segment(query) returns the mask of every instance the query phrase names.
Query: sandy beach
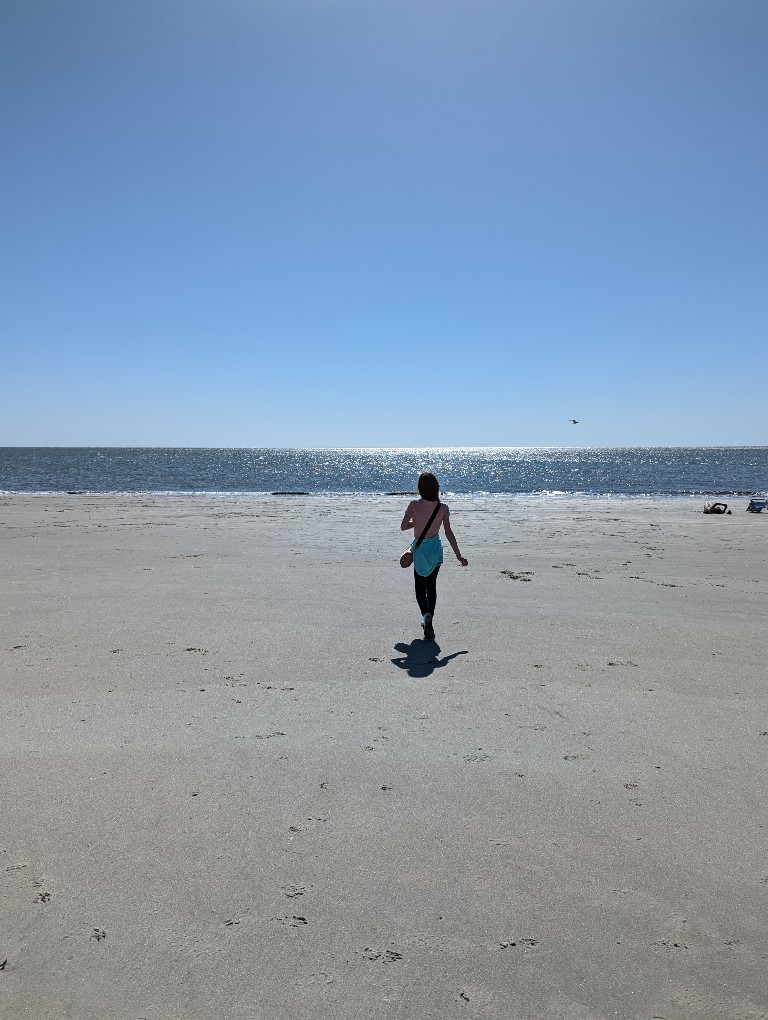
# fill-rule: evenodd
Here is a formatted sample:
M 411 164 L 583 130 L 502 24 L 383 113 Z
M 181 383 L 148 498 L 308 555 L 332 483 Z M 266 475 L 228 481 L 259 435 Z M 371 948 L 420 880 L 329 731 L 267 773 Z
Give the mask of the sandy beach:
M 471 566 L 462 571 L 446 546 L 433 644 L 422 641 L 410 572 L 400 570 L 402 498 L 60 496 L 0 496 L 0 1017 L 4 1020 L 271 1020 L 310 1018 L 554 1020 L 757 1020 L 768 1016 L 768 867 L 767 752 L 768 514 L 746 514 L 737 499 L 731 516 L 702 516 L 702 501 L 538 499 L 450 500 L 454 530 Z

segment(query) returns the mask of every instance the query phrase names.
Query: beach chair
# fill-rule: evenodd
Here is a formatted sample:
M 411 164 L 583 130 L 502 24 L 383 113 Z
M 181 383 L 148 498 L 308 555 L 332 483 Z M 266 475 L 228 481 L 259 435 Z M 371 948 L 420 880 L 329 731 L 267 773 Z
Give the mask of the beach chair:
M 750 499 L 749 505 L 746 509 L 747 512 L 760 512 L 764 509 L 768 509 L 768 499 Z

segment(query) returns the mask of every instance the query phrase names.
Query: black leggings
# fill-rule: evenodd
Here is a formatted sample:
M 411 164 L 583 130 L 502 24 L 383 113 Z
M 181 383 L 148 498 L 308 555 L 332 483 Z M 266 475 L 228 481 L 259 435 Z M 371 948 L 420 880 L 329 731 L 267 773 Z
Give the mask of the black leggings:
M 436 587 L 437 577 L 440 567 L 439 563 L 430 574 L 426 577 L 419 574 L 414 570 L 415 589 L 417 601 L 422 614 L 430 613 L 434 616 L 436 601 Z

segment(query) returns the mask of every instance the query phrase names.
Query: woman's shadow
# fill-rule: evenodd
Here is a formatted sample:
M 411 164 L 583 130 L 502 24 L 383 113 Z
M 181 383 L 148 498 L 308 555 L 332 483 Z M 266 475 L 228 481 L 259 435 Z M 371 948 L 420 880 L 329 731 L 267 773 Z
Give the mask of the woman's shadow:
M 408 675 L 415 678 L 424 678 L 430 676 L 434 670 L 445 665 L 454 658 L 463 654 L 468 654 L 467 650 L 459 651 L 447 656 L 439 658 L 440 648 L 436 641 L 427 641 L 423 639 L 414 639 L 409 645 L 402 642 L 398 643 L 394 646 L 395 650 L 405 654 L 401 657 L 391 659 L 392 663 L 402 669 L 407 671 Z

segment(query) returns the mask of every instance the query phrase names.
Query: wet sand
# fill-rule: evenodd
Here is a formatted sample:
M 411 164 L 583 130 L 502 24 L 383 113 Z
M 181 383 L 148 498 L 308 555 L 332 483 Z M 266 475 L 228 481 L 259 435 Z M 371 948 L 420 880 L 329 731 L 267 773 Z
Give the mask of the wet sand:
M 281 1020 L 288 1017 L 540 1020 L 713 1020 L 756 1020 L 768 1016 L 767 687 L 768 515 L 745 514 L 738 499 L 732 517 L 703 516 L 700 502 L 537 499 L 451 501 L 454 530 L 471 567 L 462 571 L 448 548 L 440 576 L 435 645 L 422 642 L 410 573 L 400 570 L 402 498 L 361 499 L 66 496 L 0 498 L 0 1017 L 4 1020 Z

